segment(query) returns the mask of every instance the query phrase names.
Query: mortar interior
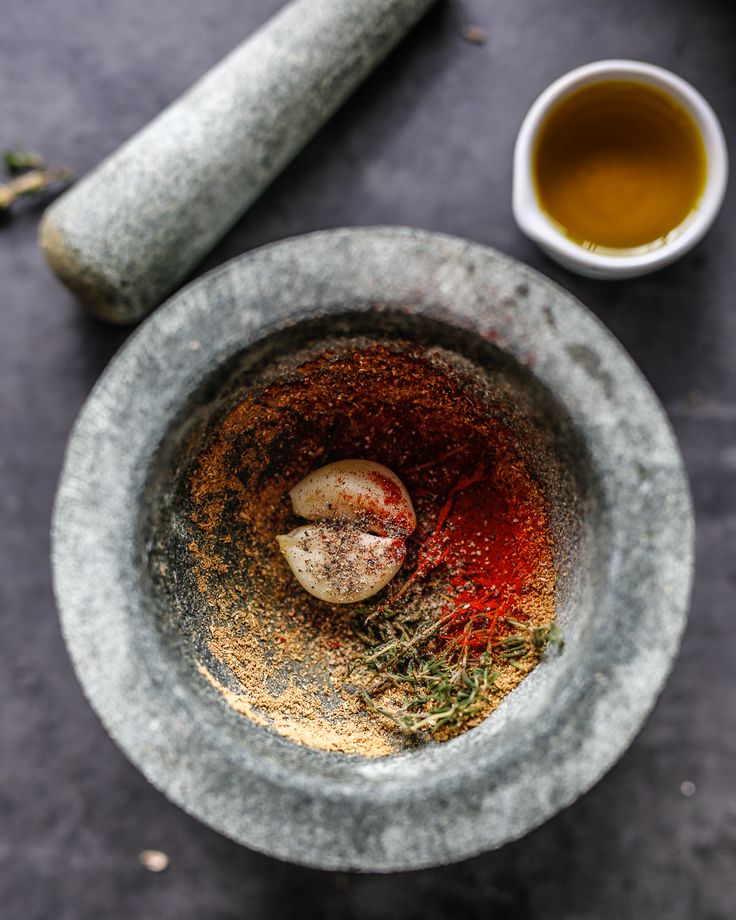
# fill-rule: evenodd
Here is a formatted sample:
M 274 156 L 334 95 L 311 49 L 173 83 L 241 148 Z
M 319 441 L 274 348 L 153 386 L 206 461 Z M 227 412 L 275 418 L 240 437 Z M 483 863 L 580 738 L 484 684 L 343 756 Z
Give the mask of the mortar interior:
M 382 343 L 392 349 L 421 349 L 441 360 L 470 383 L 491 413 L 511 432 L 516 448 L 546 498 L 557 578 L 554 607 L 567 644 L 574 643 L 596 612 L 591 602 L 604 543 L 596 476 L 587 452 L 564 410 L 531 370 L 482 337 L 437 320 L 393 310 L 379 313 L 353 313 L 302 322 L 262 338 L 215 371 L 190 397 L 164 436 L 148 476 L 139 524 L 139 548 L 148 615 L 154 618 L 164 656 L 182 684 L 197 684 L 198 717 L 206 722 L 208 707 L 225 705 L 213 688 L 206 685 L 200 672 L 202 664 L 221 687 L 239 695 L 250 690 L 222 657 L 212 652 L 210 624 L 219 589 L 235 595 L 250 590 L 240 562 L 248 536 L 238 524 L 237 507 L 227 507 L 218 527 L 232 541 L 221 545 L 223 567 L 203 583 L 201 567 L 191 550 L 193 505 L 189 480 L 203 450 L 228 412 L 248 395 L 273 380 L 287 375 L 304 360 L 319 354 Z M 302 658 L 292 669 L 269 676 L 274 688 L 285 687 L 291 679 L 312 690 L 315 703 L 328 716 L 337 704 L 320 644 L 306 641 Z M 320 602 L 307 599 L 306 632 L 331 630 L 331 618 L 320 613 Z M 422 757 L 422 745 L 397 733 L 395 748 Z M 513 694 L 535 681 L 542 669 L 556 667 L 552 659 L 533 671 Z M 270 732 L 270 728 L 242 718 L 244 732 Z M 554 693 L 555 681 L 546 681 L 547 692 Z M 249 545 L 248 551 L 264 552 L 264 547 Z M 535 706 L 544 706 L 544 700 L 536 697 Z

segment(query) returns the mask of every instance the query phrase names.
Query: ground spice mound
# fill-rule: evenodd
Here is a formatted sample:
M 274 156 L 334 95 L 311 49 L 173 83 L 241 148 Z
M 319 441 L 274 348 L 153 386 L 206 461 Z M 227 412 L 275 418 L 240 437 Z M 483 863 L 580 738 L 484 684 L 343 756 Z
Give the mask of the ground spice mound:
M 403 676 L 376 669 L 376 663 L 392 659 L 392 636 L 407 632 L 404 624 L 434 615 L 439 625 L 423 648 L 452 662 L 486 653 L 494 671 L 492 685 L 468 718 L 431 736 L 435 741 L 479 723 L 538 663 L 544 643 L 519 639 L 520 634 L 539 637 L 554 621 L 555 572 L 545 499 L 492 386 L 464 360 L 438 349 L 399 343 L 366 344 L 347 341 L 306 354 L 298 366 L 276 362 L 250 382 L 239 401 L 214 424 L 189 474 L 188 554 L 206 615 L 207 656 L 199 670 L 239 713 L 296 741 L 327 750 L 378 757 L 428 740 L 422 732 L 407 734 L 411 713 L 404 719 L 413 691 Z M 390 585 L 365 605 L 329 605 L 308 595 L 297 583 L 279 551 L 275 538 L 304 522 L 294 517 L 287 492 L 312 469 L 339 459 L 375 460 L 396 473 L 409 490 L 417 515 L 417 528 L 407 541 L 406 561 Z M 371 661 L 370 642 L 381 640 L 386 648 Z

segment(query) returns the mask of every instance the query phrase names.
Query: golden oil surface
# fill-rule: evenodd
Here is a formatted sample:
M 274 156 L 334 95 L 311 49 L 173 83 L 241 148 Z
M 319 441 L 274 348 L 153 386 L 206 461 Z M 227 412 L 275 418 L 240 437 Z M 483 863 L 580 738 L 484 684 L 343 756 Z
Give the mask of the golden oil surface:
M 707 170 L 706 152 L 701 133 L 690 114 L 668 94 L 643 83 L 625 80 L 610 80 L 583 87 L 563 99 L 551 110 L 539 131 L 533 155 L 533 171 L 537 197 L 543 209 L 572 240 L 590 249 L 628 250 L 659 245 L 697 206 L 705 185 Z

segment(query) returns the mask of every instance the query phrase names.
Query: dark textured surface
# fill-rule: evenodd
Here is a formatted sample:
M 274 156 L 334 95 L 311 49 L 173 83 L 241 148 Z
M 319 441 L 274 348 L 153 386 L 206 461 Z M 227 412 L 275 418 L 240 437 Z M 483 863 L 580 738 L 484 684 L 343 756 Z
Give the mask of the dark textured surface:
M 64 652 L 50 590 L 47 525 L 66 434 L 88 390 L 126 333 L 87 320 L 45 269 L 34 243 L 37 207 L 26 205 L 0 235 L 3 318 L 0 371 L 3 552 L 0 590 L 5 658 L 0 713 L 0 898 L 3 916 L 31 918 L 143 917 L 412 917 L 620 918 L 731 918 L 736 910 L 736 712 L 733 687 L 736 512 L 736 332 L 731 269 L 736 242 L 732 186 L 715 229 L 694 253 L 661 274 L 617 285 L 582 281 L 553 266 L 517 233 L 510 212 L 511 153 L 516 129 L 533 95 L 563 70 L 602 56 L 635 56 L 673 68 L 703 91 L 720 114 L 730 143 L 736 126 L 735 12 L 727 2 L 620 2 L 604 7 L 575 0 L 444 3 L 288 170 L 212 256 L 210 265 L 267 240 L 322 227 L 393 222 L 452 232 L 508 251 L 545 271 L 577 293 L 612 329 L 644 370 L 671 415 L 691 476 L 698 520 L 698 561 L 692 614 L 681 657 L 660 703 L 641 735 L 617 767 L 586 798 L 522 841 L 455 867 L 395 877 L 331 875 L 291 867 L 248 852 L 198 825 L 152 790 L 109 740 L 81 695 Z M 280 4 L 269 2 L 70 2 L 63 5 L 39 2 L 5 8 L 0 40 L 1 95 L 2 144 L 24 141 L 82 172 L 121 142 Z M 164 848 L 173 861 L 165 875 L 149 875 L 136 861 L 143 847 Z M 468 22 L 488 29 L 488 43 L 478 48 L 458 36 Z M 695 795 L 681 794 L 682 781 L 695 783 Z

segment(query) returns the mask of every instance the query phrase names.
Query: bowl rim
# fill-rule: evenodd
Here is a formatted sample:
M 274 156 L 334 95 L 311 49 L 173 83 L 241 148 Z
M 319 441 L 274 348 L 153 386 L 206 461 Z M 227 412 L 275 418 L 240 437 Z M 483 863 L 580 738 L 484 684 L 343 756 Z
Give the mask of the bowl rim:
M 668 265 L 692 249 L 703 237 L 714 222 L 725 197 L 729 171 L 727 145 L 719 120 L 710 104 L 696 88 L 674 73 L 656 65 L 630 59 L 608 59 L 589 63 L 569 71 L 551 83 L 535 100 L 525 116 L 516 139 L 513 161 L 512 209 L 517 225 L 528 237 L 536 242 L 555 260 L 580 274 L 604 278 L 621 278 L 639 276 Z M 560 227 L 545 213 L 537 197 L 532 167 L 535 143 L 540 129 L 551 109 L 564 98 L 585 86 L 610 80 L 621 80 L 643 83 L 656 87 L 680 103 L 695 121 L 706 148 L 707 172 L 705 189 L 695 209 L 662 246 L 643 252 L 611 254 L 587 250 L 567 237 Z
M 152 783 L 187 812 L 240 843 L 282 859 L 324 869 L 395 871 L 448 863 L 515 840 L 566 807 L 598 781 L 628 747 L 657 699 L 678 649 L 687 614 L 693 563 L 693 517 L 687 482 L 677 444 L 660 403 L 628 355 L 597 319 L 567 292 L 528 267 L 489 248 L 452 237 L 405 228 L 383 227 L 324 231 L 270 244 L 226 263 L 178 292 L 134 333 L 97 382 L 70 435 L 53 514 L 52 549 L 54 584 L 64 638 L 84 692 L 113 739 Z M 604 572 L 609 589 L 599 613 L 600 627 L 586 645 L 589 668 L 582 673 L 565 672 L 555 710 L 544 724 L 524 719 L 539 704 L 542 682 L 560 677 L 555 663 L 541 664 L 481 727 L 421 754 L 424 789 L 418 788 L 412 754 L 371 760 L 308 750 L 243 721 L 224 704 L 200 722 L 197 705 L 212 688 L 181 686 L 162 692 L 166 669 L 149 637 L 136 565 L 137 502 L 166 420 L 215 368 L 264 335 L 305 318 L 344 313 L 347 297 L 359 312 L 382 310 L 389 304 L 446 320 L 494 341 L 551 387 L 590 439 L 610 490 L 611 549 Z M 514 751 L 492 744 L 511 719 L 520 739 Z M 637 630 L 658 637 L 657 643 L 639 642 Z

